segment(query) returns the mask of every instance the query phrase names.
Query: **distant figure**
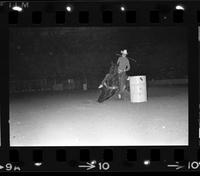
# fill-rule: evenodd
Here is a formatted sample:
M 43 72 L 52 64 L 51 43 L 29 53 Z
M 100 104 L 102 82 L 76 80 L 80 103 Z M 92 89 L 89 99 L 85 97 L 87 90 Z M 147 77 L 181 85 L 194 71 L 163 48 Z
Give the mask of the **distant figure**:
M 122 50 L 121 53 L 122 55 L 119 57 L 117 62 L 118 66 L 119 81 L 120 87 L 118 95 L 119 100 L 120 99 L 122 99 L 122 94 L 124 91 L 126 87 L 127 76 L 126 72 L 130 70 L 130 65 L 129 60 L 126 56 L 128 55 L 128 53 L 126 49 Z

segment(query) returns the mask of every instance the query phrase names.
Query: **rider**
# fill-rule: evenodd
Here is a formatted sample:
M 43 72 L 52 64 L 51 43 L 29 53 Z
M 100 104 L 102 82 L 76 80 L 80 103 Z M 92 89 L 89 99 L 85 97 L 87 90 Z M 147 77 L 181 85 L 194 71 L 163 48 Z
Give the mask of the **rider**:
M 121 54 L 122 54 L 118 59 L 117 63 L 118 65 L 118 72 L 119 76 L 120 88 L 120 92 L 118 94 L 118 98 L 121 99 L 122 99 L 122 93 L 124 90 L 126 85 L 127 77 L 126 72 L 130 70 L 130 65 L 129 60 L 126 56 L 128 55 L 128 53 L 126 49 L 122 50 L 121 49 Z

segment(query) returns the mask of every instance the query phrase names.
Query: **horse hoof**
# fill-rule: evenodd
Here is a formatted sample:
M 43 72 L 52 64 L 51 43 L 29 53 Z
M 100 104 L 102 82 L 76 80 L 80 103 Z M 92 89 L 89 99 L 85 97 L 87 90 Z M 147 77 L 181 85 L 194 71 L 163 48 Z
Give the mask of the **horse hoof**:
M 101 85 L 99 85 L 98 89 L 99 87 L 99 89 L 103 87 L 102 83 Z

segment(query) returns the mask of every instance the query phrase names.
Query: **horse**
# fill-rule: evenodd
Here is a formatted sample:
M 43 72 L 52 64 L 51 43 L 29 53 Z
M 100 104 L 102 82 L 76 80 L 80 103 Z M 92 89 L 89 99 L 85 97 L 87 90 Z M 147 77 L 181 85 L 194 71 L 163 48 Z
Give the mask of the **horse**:
M 109 73 L 105 76 L 100 85 L 98 88 L 100 89 L 100 95 L 97 101 L 100 103 L 110 98 L 114 95 L 116 94 L 121 95 L 127 90 L 129 91 L 129 84 L 127 78 L 128 80 L 128 76 L 126 75 L 125 74 L 125 78 L 122 78 L 126 81 L 124 82 L 119 80 L 121 79 L 119 74 L 118 71 L 118 65 L 112 62 L 111 61 L 111 66 L 109 70 Z

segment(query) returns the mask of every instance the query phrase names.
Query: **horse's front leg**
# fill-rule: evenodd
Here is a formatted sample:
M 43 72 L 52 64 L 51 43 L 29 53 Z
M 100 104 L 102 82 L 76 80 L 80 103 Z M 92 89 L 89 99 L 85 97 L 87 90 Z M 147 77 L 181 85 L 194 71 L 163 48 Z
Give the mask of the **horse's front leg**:
M 129 93 L 130 91 L 130 86 L 129 79 L 127 79 L 126 84 L 126 88 L 125 88 Z

